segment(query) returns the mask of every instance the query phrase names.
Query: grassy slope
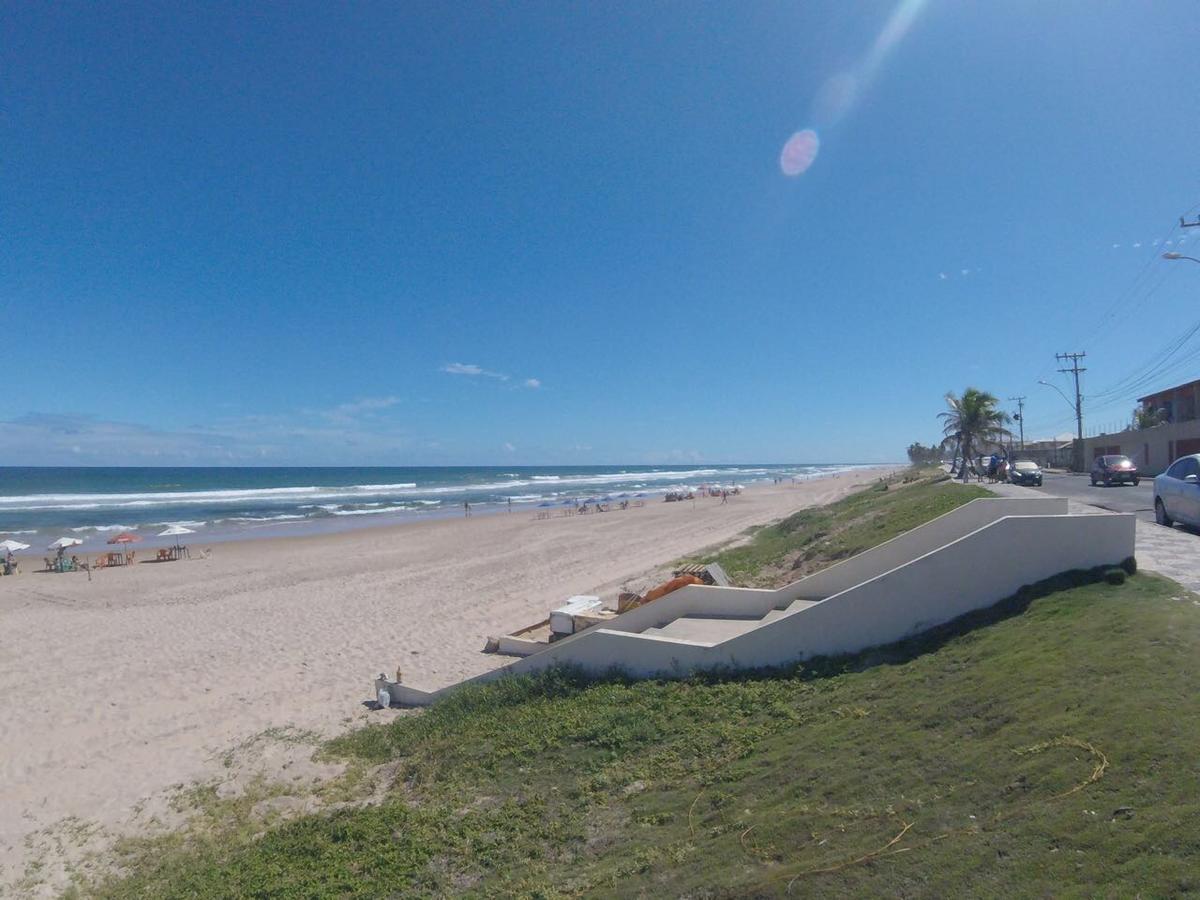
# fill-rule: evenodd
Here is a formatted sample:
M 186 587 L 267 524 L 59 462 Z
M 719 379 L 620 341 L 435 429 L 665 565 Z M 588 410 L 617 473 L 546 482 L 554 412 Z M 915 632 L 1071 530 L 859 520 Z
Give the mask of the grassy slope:
M 748 542 L 706 557 L 718 561 L 737 585 L 759 587 L 779 587 L 841 559 L 847 558 L 977 498 L 990 496 L 991 492 L 978 485 L 951 484 L 935 473 L 926 473 L 910 484 L 898 477 L 868 490 L 852 494 L 832 504 L 802 510 L 773 525 L 755 530 Z M 879 490 L 886 483 L 888 491 Z
M 182 849 L 142 845 L 132 877 L 97 889 L 108 896 L 360 896 L 477 893 L 733 896 L 783 894 L 792 878 L 800 896 L 1002 894 L 1155 896 L 1200 889 L 1200 703 L 1197 699 L 1200 609 L 1193 597 L 1169 581 L 1140 574 L 1120 587 L 1101 583 L 1036 596 L 917 642 L 769 676 L 675 682 L 587 683 L 562 672 L 462 691 L 425 714 L 352 733 L 330 749 L 367 763 L 396 762 L 396 786 L 381 804 L 304 818 L 270 829 L 257 840 L 201 839 Z M 1074 744 L 1021 753 L 1062 735 L 1092 744 L 1110 763 L 1100 779 L 1063 798 L 1056 795 L 1088 780 L 1100 757 Z M 911 827 L 891 849 L 904 851 L 820 874 L 815 872 L 885 847 L 908 823 Z M 1132 819 L 1111 814 L 1132 806 Z

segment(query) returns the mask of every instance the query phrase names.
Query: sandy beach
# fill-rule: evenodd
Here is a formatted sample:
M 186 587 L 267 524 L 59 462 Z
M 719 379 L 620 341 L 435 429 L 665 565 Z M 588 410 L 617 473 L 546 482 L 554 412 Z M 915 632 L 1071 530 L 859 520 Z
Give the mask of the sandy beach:
M 829 502 L 882 473 L 863 469 L 798 484 L 754 487 L 724 504 L 711 498 L 590 515 L 537 520 L 533 510 L 417 523 L 329 535 L 220 544 L 210 558 L 98 571 L 93 576 L 37 574 L 27 561 L 21 576 L 0 579 L 0 692 L 4 706 L 0 751 L 0 885 L 11 884 L 23 874 L 34 848 L 30 836 L 72 817 L 119 831 L 129 826 L 138 804 L 173 787 L 218 775 L 220 753 L 262 731 L 292 726 L 326 735 L 391 714 L 368 709 L 373 675 L 403 668 L 405 680 L 432 689 L 504 664 L 511 658 L 481 653 L 485 637 L 536 621 L 571 594 L 592 593 L 611 598 L 622 584 L 644 589 L 671 559 L 734 538 L 751 525 L 773 521 L 801 507 Z

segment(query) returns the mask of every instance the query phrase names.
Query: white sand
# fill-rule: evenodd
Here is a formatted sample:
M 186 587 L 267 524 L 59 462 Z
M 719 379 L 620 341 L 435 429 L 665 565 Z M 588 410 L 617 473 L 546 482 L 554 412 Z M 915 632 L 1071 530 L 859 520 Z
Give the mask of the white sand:
M 753 488 L 725 504 L 709 499 L 567 518 L 535 519 L 532 511 L 402 525 L 331 535 L 216 545 L 211 559 L 103 570 L 93 576 L 28 573 L 0 581 L 0 894 L 20 876 L 31 854 L 26 837 L 69 816 L 119 829 L 127 824 L 138 800 L 218 773 L 220 752 L 268 728 L 290 725 L 328 735 L 385 714 L 367 710 L 373 676 L 403 667 L 405 680 L 432 689 L 511 661 L 480 652 L 486 636 L 533 622 L 572 593 L 613 594 L 623 580 L 645 587 L 647 574 L 678 556 L 733 538 L 749 526 L 775 520 L 803 506 L 828 502 L 881 473 L 860 471 L 801 484 Z

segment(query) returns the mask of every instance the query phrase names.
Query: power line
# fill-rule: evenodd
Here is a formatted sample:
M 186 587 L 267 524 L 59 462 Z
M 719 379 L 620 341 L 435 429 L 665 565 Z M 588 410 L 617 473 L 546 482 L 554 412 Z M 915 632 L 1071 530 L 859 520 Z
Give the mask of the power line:
M 1091 332 L 1087 334 L 1081 343 L 1090 343 L 1104 331 L 1109 321 L 1117 312 L 1121 310 L 1127 299 L 1138 290 L 1145 275 L 1152 270 L 1159 258 L 1158 247 L 1171 238 L 1178 226 L 1173 223 L 1160 239 L 1151 244 L 1151 251 L 1143 264 L 1127 287 L 1120 291 L 1099 318 L 1095 320 L 1095 326 Z
M 1152 356 L 1150 360 L 1126 376 L 1094 395 L 1093 399 L 1100 400 L 1112 397 L 1119 393 L 1127 393 L 1138 390 L 1147 383 L 1162 376 L 1169 364 L 1172 369 L 1184 359 L 1171 364 L 1171 358 L 1183 348 L 1200 330 L 1200 319 L 1180 336 L 1173 340 Z
M 1158 261 L 1160 255 L 1159 248 L 1167 243 L 1178 228 L 1195 226 L 1185 222 L 1186 217 L 1200 211 L 1200 202 L 1189 207 L 1180 218 L 1178 224 L 1172 223 L 1160 239 L 1150 244 L 1150 252 L 1131 282 L 1115 296 L 1112 302 L 1095 321 L 1095 327 L 1080 343 L 1089 345 L 1105 331 L 1109 321 L 1118 311 L 1122 310 L 1126 300 L 1139 290 L 1144 277 Z M 1160 282 L 1152 287 L 1143 295 L 1139 305 L 1155 292 L 1161 283 L 1161 278 Z

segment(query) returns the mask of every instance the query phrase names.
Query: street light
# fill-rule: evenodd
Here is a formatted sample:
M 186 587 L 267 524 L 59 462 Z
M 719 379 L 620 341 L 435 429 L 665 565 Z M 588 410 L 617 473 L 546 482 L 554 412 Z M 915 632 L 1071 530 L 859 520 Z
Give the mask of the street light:
M 1078 392 L 1078 380 L 1077 387 L 1076 402 L 1072 403 L 1065 393 L 1055 385 L 1044 380 L 1038 380 L 1039 384 L 1050 387 L 1057 391 L 1075 414 L 1077 429 L 1077 437 L 1074 454 L 1075 458 L 1074 467 L 1076 471 L 1082 471 L 1083 461 L 1082 399 Z
M 1200 263 L 1200 259 L 1172 251 L 1162 253 L 1162 258 L 1166 260 L 1187 260 Z
M 1039 380 L 1038 383 L 1052 388 L 1059 393 L 1071 408 L 1074 413 L 1075 410 L 1075 405 L 1057 386 L 1049 382 L 1043 380 Z

